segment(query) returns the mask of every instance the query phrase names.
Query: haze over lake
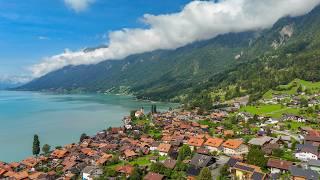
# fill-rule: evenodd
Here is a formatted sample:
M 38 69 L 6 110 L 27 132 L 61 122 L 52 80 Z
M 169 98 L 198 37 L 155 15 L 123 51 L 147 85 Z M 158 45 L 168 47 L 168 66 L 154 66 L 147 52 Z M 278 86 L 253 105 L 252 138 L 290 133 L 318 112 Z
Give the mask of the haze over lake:
M 105 95 L 64 95 L 48 94 L 32 92 L 22 92 L 0 91 L 0 141 L 1 145 L 0 152 L 0 161 L 4 161 L 9 162 L 21 160 L 32 155 L 32 150 L 33 134 L 39 134 L 41 145 L 48 144 L 53 148 L 57 146 L 79 141 L 80 133 L 86 133 L 89 135 L 94 135 L 99 131 L 107 128 L 111 126 L 118 126 L 122 125 L 122 120 L 123 116 L 128 115 L 131 109 L 138 109 L 143 106 L 147 112 L 153 103 L 145 101 L 138 101 L 134 98 L 129 96 Z M 174 108 L 175 104 L 163 103 L 155 103 L 157 106 L 158 110 L 168 110 L 169 106 Z

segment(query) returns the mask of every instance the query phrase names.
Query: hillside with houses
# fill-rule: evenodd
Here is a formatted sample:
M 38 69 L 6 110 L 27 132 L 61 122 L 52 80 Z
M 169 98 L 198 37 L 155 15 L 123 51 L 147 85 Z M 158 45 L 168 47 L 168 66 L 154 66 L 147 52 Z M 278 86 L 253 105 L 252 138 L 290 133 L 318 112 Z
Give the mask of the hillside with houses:
M 101 131 L 91 137 L 82 134 L 79 142 L 49 149 L 35 156 L 27 158 L 19 162 L 6 163 L 0 161 L 0 179 L 82 179 L 86 180 L 99 179 L 139 179 L 150 180 L 173 179 L 239 179 L 243 180 L 292 179 L 318 180 L 320 176 L 320 155 L 319 151 L 320 139 L 320 111 L 319 107 L 320 95 L 319 83 L 295 80 L 287 85 L 282 85 L 275 89 L 267 92 L 264 97 L 255 103 L 248 104 L 248 97 L 236 98 L 230 101 L 223 101 L 213 104 L 210 110 L 204 110 L 200 108 L 190 109 L 173 109 L 163 112 L 157 112 L 157 106 L 153 105 L 149 114 L 142 108 L 137 111 L 131 111 L 129 116 L 123 117 L 123 127 L 112 127 Z

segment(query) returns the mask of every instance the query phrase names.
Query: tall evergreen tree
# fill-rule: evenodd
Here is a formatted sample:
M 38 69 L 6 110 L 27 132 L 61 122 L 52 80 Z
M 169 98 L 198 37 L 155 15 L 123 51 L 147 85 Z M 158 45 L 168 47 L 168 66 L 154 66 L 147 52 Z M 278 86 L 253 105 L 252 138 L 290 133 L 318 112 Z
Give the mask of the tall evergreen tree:
M 157 113 L 157 106 L 155 104 L 153 107 L 153 112 L 156 113 Z
M 33 155 L 37 155 L 36 156 L 40 153 L 40 143 L 38 135 L 34 135 L 33 145 L 33 149 L 32 152 L 33 150 Z

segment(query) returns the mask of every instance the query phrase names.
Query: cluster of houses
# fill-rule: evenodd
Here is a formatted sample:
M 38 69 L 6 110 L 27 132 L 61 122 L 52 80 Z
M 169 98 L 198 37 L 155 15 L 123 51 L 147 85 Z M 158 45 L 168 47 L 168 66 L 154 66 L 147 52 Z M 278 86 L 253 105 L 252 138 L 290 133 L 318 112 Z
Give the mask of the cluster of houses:
M 261 98 L 260 103 L 265 104 L 281 104 L 285 105 L 289 107 L 300 107 L 302 103 L 302 100 L 301 95 L 302 95 L 306 98 L 307 102 L 306 101 L 308 107 L 313 107 L 320 104 L 320 94 L 318 93 L 310 95 L 308 95 L 304 93 L 299 93 L 301 94 L 295 94 L 291 95 L 285 94 L 273 94 L 271 99 L 262 99 Z
M 222 156 L 229 159 L 226 163 L 230 174 L 230 178 L 244 180 L 250 179 L 254 180 L 277 179 L 284 174 L 288 174 L 291 179 L 319 179 L 320 167 L 319 153 L 320 137 L 320 132 L 311 128 L 300 128 L 304 138 L 302 143 L 297 145 L 293 153 L 295 158 L 301 162 L 292 162 L 272 157 L 272 152 L 276 149 L 281 149 L 292 146 L 292 138 L 288 136 L 269 137 L 264 134 L 258 134 L 247 142 L 243 139 L 238 137 L 233 130 L 228 130 L 221 126 L 217 126 L 215 130 L 219 136 L 215 136 L 209 135 L 209 126 L 198 122 L 202 120 L 209 120 L 214 123 L 219 123 L 229 115 L 226 111 L 215 111 L 206 115 L 200 115 L 195 111 L 169 111 L 161 113 L 156 113 L 152 115 L 149 125 L 160 130 L 161 138 L 155 138 L 149 134 L 144 132 L 145 126 L 135 124 L 130 116 L 123 119 L 124 127 L 112 128 L 99 132 L 95 136 L 87 138 L 78 143 L 70 144 L 54 150 L 49 154 L 36 157 L 31 157 L 19 162 L 8 163 L 0 162 L 0 179 L 4 178 L 21 180 L 28 179 L 74 179 L 80 177 L 85 180 L 90 180 L 99 177 L 104 173 L 103 168 L 113 161 L 125 162 L 129 162 L 141 157 L 148 157 L 151 163 L 160 162 L 168 169 L 175 169 L 180 148 L 184 145 L 188 145 L 195 154 L 183 163 L 189 164 L 186 173 L 188 179 L 195 179 L 203 168 L 207 167 L 212 171 L 222 164 L 217 164 L 217 160 Z M 269 159 L 267 164 L 268 170 L 247 163 L 246 158 L 251 146 L 259 146 Z M 128 163 L 122 163 L 115 166 L 115 170 L 119 175 L 127 177 L 131 176 L 134 170 L 134 166 Z M 144 178 L 146 180 L 157 180 L 165 179 L 166 175 L 146 170 L 148 172 Z M 144 116 L 143 109 L 134 114 L 135 118 L 140 118 Z M 248 115 L 242 114 L 245 119 Z M 164 157 L 161 162 L 160 157 Z

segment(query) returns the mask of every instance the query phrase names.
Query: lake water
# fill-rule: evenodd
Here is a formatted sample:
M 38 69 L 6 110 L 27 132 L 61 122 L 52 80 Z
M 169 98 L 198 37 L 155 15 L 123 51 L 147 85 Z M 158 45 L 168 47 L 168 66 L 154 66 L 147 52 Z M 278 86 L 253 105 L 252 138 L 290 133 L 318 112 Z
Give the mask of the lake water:
M 62 145 L 74 142 L 78 142 L 79 138 L 82 133 L 86 133 L 89 135 L 94 135 L 99 131 L 107 128 L 111 126 L 118 126 L 122 125 L 122 120 L 123 116 L 128 115 L 131 109 L 138 109 L 143 106 L 147 112 L 150 108 L 152 103 L 144 101 L 136 101 L 133 97 L 112 95 L 60 95 L 31 92 L 22 92 L 0 91 L 0 161 L 11 162 L 21 160 L 32 155 L 32 150 L 33 134 L 39 134 L 41 145 L 48 144 L 53 148 L 58 145 Z M 164 103 L 153 103 L 157 105 L 158 110 L 168 110 L 169 107 L 174 107 L 174 104 Z

